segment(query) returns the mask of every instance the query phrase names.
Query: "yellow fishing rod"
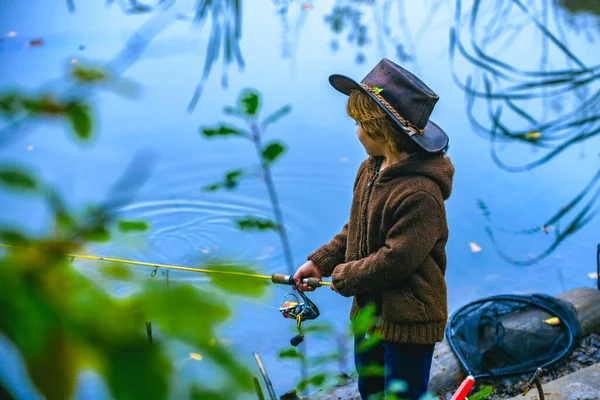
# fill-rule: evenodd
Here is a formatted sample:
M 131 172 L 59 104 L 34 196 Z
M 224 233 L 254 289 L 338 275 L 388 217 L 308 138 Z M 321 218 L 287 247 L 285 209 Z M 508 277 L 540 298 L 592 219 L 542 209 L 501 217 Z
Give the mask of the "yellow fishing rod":
M 187 267 L 175 265 L 162 264 L 137 261 L 90 255 L 82 255 L 65 253 L 65 256 L 77 259 L 83 259 L 118 263 L 171 270 L 176 270 L 200 273 L 228 275 L 235 276 L 241 276 L 251 278 L 269 280 L 276 284 L 295 285 L 295 283 L 292 276 L 283 274 L 263 275 L 232 271 L 224 271 Z M 331 282 L 326 282 L 316 278 L 303 278 L 302 283 L 314 288 L 322 286 L 329 286 Z M 26 247 L 15 246 L 0 243 L 0 247 L 27 250 Z
M 247 278 L 269 280 L 275 284 L 296 285 L 292 276 L 283 274 L 263 275 L 232 271 L 225 271 L 196 268 L 174 265 L 153 263 L 89 255 L 70 254 L 66 252 L 65 256 L 75 259 L 102 261 L 171 270 L 176 270 L 200 273 L 246 277 Z M 279 309 L 284 317 L 297 320 L 298 335 L 291 339 L 291 344 L 296 346 L 302 341 L 304 336 L 301 330 L 301 322 L 308 319 L 316 319 L 320 314 L 317 307 L 303 292 L 299 292 L 302 300 L 292 293 L 285 294 Z M 330 286 L 330 282 L 326 282 L 319 279 L 311 277 L 302 279 L 302 283 L 314 288 L 322 286 Z M 0 247 L 24 250 L 28 250 L 27 247 L 9 245 L 0 243 Z M 296 301 L 284 301 L 289 297 L 294 297 Z

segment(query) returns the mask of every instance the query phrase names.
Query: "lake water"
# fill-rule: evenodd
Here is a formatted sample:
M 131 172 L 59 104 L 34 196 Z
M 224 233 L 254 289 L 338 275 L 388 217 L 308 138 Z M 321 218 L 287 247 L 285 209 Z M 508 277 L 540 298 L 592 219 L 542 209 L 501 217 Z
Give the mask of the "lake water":
M 460 56 L 452 64 L 449 52 L 450 30 L 455 24 L 455 3 L 436 1 L 414 2 L 403 14 L 388 2 L 353 1 L 291 2 L 288 14 L 276 13 L 276 5 L 289 2 L 244 1 L 240 47 L 246 64 L 243 73 L 233 64 L 228 70 L 228 88 L 221 87 L 222 57 L 217 61 L 193 113 L 186 111 L 205 62 L 210 25 L 194 30 L 186 20 L 172 22 L 151 42 L 138 60 L 122 76 L 140 85 L 141 97 L 132 100 L 106 91 L 94 96 L 96 137 L 91 145 L 79 145 L 62 123 L 48 123 L 14 132 L 15 138 L 0 150 L 0 161 L 26 163 L 64 195 L 73 206 L 102 201 L 136 152 L 150 150 L 156 159 L 154 171 L 131 203 L 120 209 L 124 218 L 145 219 L 152 228 L 145 234 L 114 239 L 111 243 L 88 246 L 91 254 L 170 264 L 198 265 L 198 260 L 213 256 L 231 256 L 255 262 L 263 273 L 287 272 L 282 247 L 276 234 L 239 232 L 231 219 L 248 215 L 267 218 L 272 214 L 265 186 L 259 179 L 244 181 L 236 191 L 205 193 L 200 188 L 221 179 L 226 170 L 255 166 L 257 157 L 251 143 L 237 139 L 208 141 L 198 134 L 199 127 L 231 120 L 222 113 L 223 106 L 234 104 L 241 88 L 254 87 L 262 93 L 263 116 L 288 103 L 293 112 L 270 128 L 265 138 L 283 140 L 289 149 L 273 170 L 296 266 L 303 264 L 306 255 L 331 238 L 347 221 L 354 175 L 365 154 L 354 133 L 354 125 L 345 114 L 345 98 L 329 86 L 327 79 L 331 73 L 342 73 L 359 80 L 383 57 L 392 58 L 417 74 L 441 97 L 431 118 L 451 136 L 449 154 L 456 168 L 453 193 L 447 205 L 449 227 L 447 280 L 450 312 L 475 299 L 495 294 L 541 292 L 554 295 L 575 287 L 597 285 L 589 275 L 596 271 L 596 245 L 600 240 L 600 218 L 593 219 L 541 260 L 527 267 L 510 262 L 502 254 L 525 262 L 552 245 L 556 229 L 566 228 L 588 201 L 597 213 L 599 182 L 592 180 L 600 167 L 600 142 L 597 136 L 574 144 L 544 165 L 522 172 L 507 172 L 494 162 L 489 138 L 477 134 L 468 117 L 465 93 L 453 78 L 454 71 L 463 82 L 469 74 L 479 80 L 483 71 Z M 107 62 L 119 52 L 137 28 L 150 19 L 149 15 L 125 15 L 116 5 L 107 9 L 101 1 L 76 2 L 77 12 L 71 15 L 63 1 L 30 4 L 0 0 L 0 87 L 38 90 L 57 80 L 73 58 Z M 252 365 L 251 352 L 259 352 L 279 394 L 289 390 L 300 374 L 294 363 L 277 360 L 277 352 L 288 345 L 294 322 L 282 318 L 277 309 L 286 288 L 276 287 L 260 300 L 237 300 L 234 317 L 221 329 L 221 338 L 240 348 L 239 354 Z M 547 47 L 548 71 L 578 67 L 550 41 L 544 40 L 527 15 L 513 9 L 504 25 L 475 30 L 470 36 L 466 17 L 460 29 L 464 45 L 491 32 L 497 38 L 504 34 L 502 46 L 490 44 L 490 52 L 517 68 L 539 70 Z M 532 17 L 547 24 L 585 66 L 592 68 L 600 63 L 597 47 L 598 20 L 591 16 L 575 17 L 552 5 L 549 17 L 539 10 Z M 0 191 L 0 225 L 19 225 L 36 234 L 48 230 L 48 215 L 41 202 Z M 581 101 L 567 95 L 561 103 L 549 95 L 521 103 L 523 109 L 542 120 L 552 120 L 574 109 L 594 117 L 594 107 L 584 108 L 599 88 L 592 78 Z M 371 43 L 359 48 L 347 40 L 348 30 L 335 35 L 326 20 L 335 5 L 359 9 Z M 350 300 L 320 288 L 311 297 L 320 307 L 323 321 L 346 330 Z M 521 165 L 542 157 L 549 150 L 511 141 L 496 144 L 499 157 L 510 165 Z M 501 232 L 541 226 L 590 184 L 590 188 L 581 203 L 547 233 L 520 235 Z M 101 279 L 93 262 L 79 261 L 74 265 L 117 295 L 127 295 L 134 285 Z M 230 297 L 209 287 L 203 276 L 183 272 L 169 274 L 170 282 L 185 282 L 210 291 L 227 301 Z M 199 362 L 180 362 L 177 372 L 189 382 L 206 374 Z M 505 108 L 502 123 L 510 129 L 528 131 L 531 126 Z M 23 399 L 32 396 L 5 362 L 1 376 L 18 386 Z M 307 354 L 327 352 L 335 341 L 311 339 Z M 473 115 L 490 125 L 486 99 L 476 100 Z M 487 205 L 498 246 L 489 238 L 479 200 Z M 395 47 L 400 42 L 411 60 L 399 60 Z M 165 20 L 172 21 L 175 10 L 190 11 L 190 5 L 182 1 Z M 500 30 L 522 24 L 523 30 L 514 36 Z M 175 357 L 185 360 L 189 349 L 174 348 Z M 139 279 L 150 279 L 150 270 L 139 269 Z M 29 40 L 43 38 L 43 46 L 28 46 Z M 482 18 L 500 11 L 482 8 Z M 85 399 L 89 395 L 84 386 L 76 397 Z M 594 120 L 581 129 L 598 129 Z M 462 12 L 468 14 L 471 5 L 462 3 Z M 338 50 L 332 50 L 331 40 L 338 39 Z M 0 353 L 6 357 L 9 352 L 5 342 Z

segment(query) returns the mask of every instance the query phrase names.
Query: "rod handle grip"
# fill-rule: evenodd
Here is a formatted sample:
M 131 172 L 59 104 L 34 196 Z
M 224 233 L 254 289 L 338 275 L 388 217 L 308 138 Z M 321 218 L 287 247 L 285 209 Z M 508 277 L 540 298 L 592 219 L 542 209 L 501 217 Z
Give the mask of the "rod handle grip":
M 295 283 L 292 276 L 288 275 L 278 274 L 277 273 L 272 275 L 271 279 L 273 283 L 291 285 L 295 285 Z M 321 286 L 321 280 L 317 278 L 311 277 L 309 278 L 303 278 L 302 283 L 307 285 L 313 288 L 317 288 Z

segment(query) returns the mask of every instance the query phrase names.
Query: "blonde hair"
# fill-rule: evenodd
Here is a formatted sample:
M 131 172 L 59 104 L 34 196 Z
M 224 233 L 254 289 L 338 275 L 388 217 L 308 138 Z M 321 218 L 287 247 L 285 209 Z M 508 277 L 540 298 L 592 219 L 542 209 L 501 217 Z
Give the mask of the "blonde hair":
M 412 154 L 422 149 L 397 127 L 396 123 L 388 116 L 378 104 L 362 91 L 357 89 L 352 91 L 348 99 L 346 110 L 348 115 L 352 118 L 360 125 L 367 135 L 373 139 L 380 139 L 389 144 L 396 153 L 405 152 Z

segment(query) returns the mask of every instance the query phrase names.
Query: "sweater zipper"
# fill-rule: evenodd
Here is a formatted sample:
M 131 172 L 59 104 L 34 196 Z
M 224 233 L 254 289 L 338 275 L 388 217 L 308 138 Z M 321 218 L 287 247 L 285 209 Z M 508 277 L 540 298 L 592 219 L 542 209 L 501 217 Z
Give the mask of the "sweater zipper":
M 367 257 L 368 255 L 368 229 L 367 225 L 368 221 L 368 208 L 373 187 L 374 183 L 377 179 L 379 175 L 379 170 L 382 162 L 381 158 L 377 158 L 376 161 L 375 172 L 372 176 L 367 183 L 368 192 L 364 203 L 363 212 L 363 217 L 362 226 L 363 232 L 361 244 L 362 258 Z

